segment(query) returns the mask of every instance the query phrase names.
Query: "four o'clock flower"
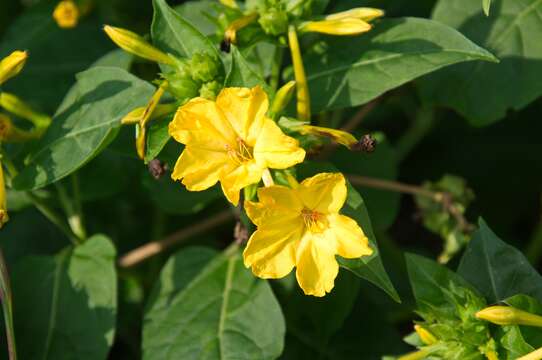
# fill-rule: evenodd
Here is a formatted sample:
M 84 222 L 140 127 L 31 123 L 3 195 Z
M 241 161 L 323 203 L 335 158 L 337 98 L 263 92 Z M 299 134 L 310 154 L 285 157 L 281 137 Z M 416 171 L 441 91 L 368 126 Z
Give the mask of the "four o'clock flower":
M 284 134 L 274 121 L 266 115 L 269 106 L 267 94 L 258 86 L 254 88 L 226 88 L 222 90 L 215 101 L 197 97 L 179 108 L 173 120 L 169 125 L 169 133 L 176 140 L 186 146 L 175 166 L 172 176 L 173 180 L 181 180 L 188 190 L 199 191 L 207 189 L 219 182 L 226 197 L 233 205 L 238 203 L 240 190 L 249 185 L 258 183 L 269 169 L 285 169 L 304 161 L 305 152 L 299 145 L 297 140 Z
M 289 274 L 296 266 L 296 278 L 305 294 L 321 297 L 332 290 L 339 268 L 335 255 L 339 255 L 345 258 L 355 258 L 371 255 L 373 252 L 363 231 L 354 220 L 339 213 L 345 202 L 347 195 L 346 181 L 341 173 L 322 173 L 305 180 L 293 188 L 277 185 L 258 189 L 259 202 L 245 201 L 245 208 L 248 216 L 258 227 L 249 240 L 243 254 L 245 266 L 250 267 L 255 275 L 262 278 L 281 278 Z

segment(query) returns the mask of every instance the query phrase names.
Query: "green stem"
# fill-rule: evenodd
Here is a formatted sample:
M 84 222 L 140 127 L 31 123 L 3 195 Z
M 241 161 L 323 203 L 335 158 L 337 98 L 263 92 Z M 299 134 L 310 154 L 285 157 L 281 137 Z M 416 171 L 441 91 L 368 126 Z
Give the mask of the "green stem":
M 0 301 L 2 305 L 4 316 L 8 349 L 9 359 L 12 360 L 17 360 L 15 335 L 13 323 L 12 298 L 11 289 L 7 267 L 1 249 L 0 250 L 0 287 Z
M 78 232 L 82 234 L 83 239 L 87 238 L 87 233 L 86 229 L 84 225 L 84 216 L 81 198 L 79 178 L 77 172 L 76 172 L 71 175 L 72 182 L 73 200 L 74 208 L 76 216 L 78 228 Z
M 60 215 L 59 215 L 52 209 L 41 199 L 30 191 L 26 192 L 26 193 L 37 209 L 50 221 L 55 225 L 77 246 L 80 242 L 80 238 L 76 236 L 70 227 L 66 223 Z
M 83 226 L 81 217 L 77 210 L 77 206 L 72 201 L 68 195 L 67 191 L 61 183 L 57 182 L 55 184 L 59 198 L 59 200 L 66 214 L 68 221 L 69 226 L 71 230 L 77 237 L 80 241 L 86 239 L 86 234 L 85 230 Z
M 433 106 L 422 106 L 417 112 L 415 117 L 410 127 L 398 141 L 396 145 L 396 155 L 399 162 L 403 161 L 418 144 L 429 132 L 433 128 L 435 117 L 435 112 Z
M 275 51 L 273 65 L 272 63 L 270 82 L 271 93 L 275 94 L 278 89 L 279 84 L 282 65 L 284 54 L 284 50 L 281 46 L 277 46 Z

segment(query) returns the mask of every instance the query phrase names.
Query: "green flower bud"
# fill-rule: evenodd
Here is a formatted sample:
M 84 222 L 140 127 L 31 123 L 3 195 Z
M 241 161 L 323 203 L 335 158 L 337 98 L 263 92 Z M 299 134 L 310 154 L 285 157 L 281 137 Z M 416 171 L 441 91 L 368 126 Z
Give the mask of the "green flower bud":
M 222 88 L 222 83 L 218 81 L 214 81 L 208 82 L 202 85 L 200 89 L 199 88 L 199 93 L 201 97 L 211 100 L 214 100 Z
M 219 67 L 218 60 L 212 56 L 205 53 L 195 53 L 189 62 L 189 70 L 192 75 L 193 80 L 201 82 L 209 82 L 215 79 L 219 74 Z
M 277 36 L 282 35 L 287 33 L 289 22 L 288 16 L 286 12 L 275 8 L 270 8 L 263 12 L 260 16 L 258 21 L 265 33 L 270 35 Z
M 169 83 L 168 87 L 168 91 L 175 97 L 180 100 L 189 99 L 198 96 L 200 84 L 192 79 L 187 73 L 181 72 L 175 73 L 165 74 L 165 77 Z

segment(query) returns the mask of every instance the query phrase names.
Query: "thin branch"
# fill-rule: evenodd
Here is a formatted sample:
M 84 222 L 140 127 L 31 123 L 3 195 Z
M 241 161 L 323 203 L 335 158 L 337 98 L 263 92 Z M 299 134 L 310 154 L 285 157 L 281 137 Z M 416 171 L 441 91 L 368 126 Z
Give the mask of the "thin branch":
M 453 203 L 453 198 L 451 194 L 447 192 L 440 192 L 428 190 L 420 186 L 406 184 L 394 181 L 378 179 L 374 178 L 356 175 L 347 175 L 348 179 L 353 185 L 362 186 L 391 191 L 427 197 L 438 203 L 442 204 L 443 208 L 451 215 L 455 218 L 463 232 L 469 232 L 473 230 L 474 226 L 468 222 L 460 211 Z
M 357 111 L 355 115 L 345 123 L 341 129 L 345 131 L 350 132 L 356 129 L 366 117 L 375 107 L 381 100 L 381 96 L 368 103 Z
M 232 210 L 228 209 L 221 212 L 212 217 L 205 220 L 192 226 L 178 230 L 177 232 L 171 234 L 160 240 L 151 242 L 129 252 L 120 258 L 118 262 L 119 266 L 124 268 L 136 265 L 145 260 L 170 248 L 193 236 L 197 235 L 218 226 L 233 220 L 236 215 Z

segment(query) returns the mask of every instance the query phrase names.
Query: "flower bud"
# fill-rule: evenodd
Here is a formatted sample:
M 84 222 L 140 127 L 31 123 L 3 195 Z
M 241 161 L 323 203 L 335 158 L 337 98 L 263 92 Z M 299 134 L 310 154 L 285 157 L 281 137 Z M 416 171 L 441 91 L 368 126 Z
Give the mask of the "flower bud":
M 234 9 L 238 9 L 239 7 L 235 0 L 219 0 L 220 3 L 225 6 Z
M 172 94 L 179 100 L 183 101 L 198 96 L 199 92 L 200 84 L 192 79 L 189 75 L 182 73 L 173 73 L 169 74 L 164 75 L 168 82 L 168 91 Z
M 177 66 L 178 64 L 176 60 L 150 44 L 140 36 L 135 33 L 125 29 L 105 25 L 104 30 L 114 43 L 127 52 L 148 60 L 172 66 Z
M 350 148 L 357 143 L 357 139 L 351 134 L 347 132 L 341 130 L 323 127 L 308 125 L 303 125 L 296 130 L 304 135 L 308 135 L 308 134 L 317 136 L 330 138 L 334 142 L 345 146 L 348 148 Z
M 222 88 L 222 84 L 217 81 L 214 81 L 203 84 L 199 90 L 199 92 L 200 96 L 206 99 L 213 100 L 214 100 Z
M 478 319 L 485 320 L 498 325 L 521 325 L 542 327 L 542 316 L 532 314 L 522 310 L 520 310 L 510 306 L 490 306 L 476 313 L 475 315 Z
M 17 75 L 23 68 L 27 58 L 28 57 L 27 52 L 23 51 L 15 51 L 5 58 L 0 61 L 0 85 L 12 77 Z
M 53 13 L 53 17 L 59 27 L 64 28 L 74 28 L 78 23 L 80 15 L 80 12 L 76 4 L 71 0 L 61 0 L 57 5 Z
M 421 326 L 416 324 L 414 327 L 415 330 L 418 335 L 423 343 L 426 345 L 430 345 L 434 344 L 438 341 L 436 337 L 430 332 L 428 330 Z
M 299 27 L 299 31 L 304 32 L 314 32 L 332 35 L 346 36 L 349 35 L 356 35 L 370 31 L 372 27 L 370 24 L 360 19 L 354 18 L 341 18 L 334 20 L 329 20 L 313 21 L 303 22 Z
M 48 115 L 43 114 L 36 112 L 27 104 L 22 100 L 16 96 L 12 94 L 3 92 L 4 93 L 0 93 L 0 106 L 9 112 L 19 117 L 30 121 L 34 124 L 36 128 L 42 129 L 46 129 L 50 124 L 52 120 Z
M 327 20 L 336 20 L 348 18 L 354 18 L 369 22 L 377 18 L 381 17 L 385 15 L 384 11 L 380 9 L 363 7 L 358 7 L 360 8 L 355 8 L 345 11 L 329 15 L 324 18 Z
M 5 115 L 0 113 L 0 142 L 6 142 L 10 143 L 17 142 L 23 142 L 36 139 L 43 133 L 43 129 L 39 129 L 30 131 L 23 130 L 15 126 L 9 117 Z
M 224 37 L 224 41 L 226 45 L 232 44 L 236 44 L 237 40 L 237 31 L 247 26 L 254 21 L 255 21 L 258 15 L 254 13 L 239 18 L 233 21 L 228 27 L 225 32 Z
M 285 34 L 288 30 L 289 21 L 287 13 L 275 8 L 271 8 L 261 14 L 258 21 L 265 33 L 270 35 L 277 36 Z
M 274 116 L 283 111 L 292 99 L 294 93 L 296 82 L 294 81 L 290 81 L 281 87 L 277 92 L 273 101 L 270 112 Z
M 219 67 L 218 60 L 212 56 L 206 53 L 195 53 L 190 60 L 188 66 L 189 66 L 189 70 L 192 76 L 193 80 L 201 82 L 208 82 L 214 80 L 219 73 Z

